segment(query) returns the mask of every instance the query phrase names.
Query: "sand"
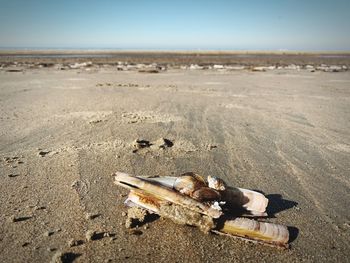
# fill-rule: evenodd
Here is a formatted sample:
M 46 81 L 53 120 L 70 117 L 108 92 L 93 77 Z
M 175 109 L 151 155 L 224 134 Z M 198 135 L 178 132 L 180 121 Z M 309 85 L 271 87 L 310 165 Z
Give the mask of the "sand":
M 0 72 L 0 262 L 49 262 L 60 258 L 67 262 L 203 262 L 347 262 L 350 256 L 349 244 L 350 220 L 349 204 L 350 194 L 350 71 L 336 73 L 278 70 L 263 72 L 238 71 L 180 70 L 173 69 L 156 74 L 118 71 L 113 68 L 99 69 L 94 71 L 76 70 L 61 71 L 43 68 L 27 70 L 23 72 Z M 291 249 L 281 250 L 212 234 L 206 235 L 192 227 L 176 225 L 168 220 L 157 219 L 131 232 L 125 228 L 126 208 L 123 204 L 127 191 L 113 184 L 112 174 L 115 170 L 140 175 L 176 175 L 189 171 L 221 177 L 232 185 L 263 191 L 270 200 L 268 221 L 291 226 Z M 136 139 L 157 142 L 163 138 L 171 141 L 172 147 L 146 147 L 135 150 L 134 143 Z

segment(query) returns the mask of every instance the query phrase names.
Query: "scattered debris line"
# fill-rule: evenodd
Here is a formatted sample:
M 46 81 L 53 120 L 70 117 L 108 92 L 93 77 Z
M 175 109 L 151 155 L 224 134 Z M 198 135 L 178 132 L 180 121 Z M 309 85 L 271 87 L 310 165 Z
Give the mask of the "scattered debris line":
M 118 171 L 115 175 L 115 183 L 130 190 L 128 197 L 125 203 L 129 206 L 135 206 L 145 210 L 150 213 L 155 213 L 162 217 L 168 218 L 177 223 L 190 225 L 199 227 L 202 231 L 206 233 L 210 232 L 242 238 L 250 241 L 257 242 L 282 248 L 288 248 L 289 233 L 287 227 L 281 225 L 265 222 L 261 222 L 253 219 L 257 217 L 263 217 L 267 215 L 265 211 L 269 200 L 262 194 L 257 192 L 245 189 L 232 187 L 227 186 L 223 180 L 215 177 L 209 176 L 207 182 L 200 175 L 193 173 L 187 173 L 183 174 L 178 177 L 148 177 L 132 176 Z M 252 220 L 246 217 L 254 217 Z

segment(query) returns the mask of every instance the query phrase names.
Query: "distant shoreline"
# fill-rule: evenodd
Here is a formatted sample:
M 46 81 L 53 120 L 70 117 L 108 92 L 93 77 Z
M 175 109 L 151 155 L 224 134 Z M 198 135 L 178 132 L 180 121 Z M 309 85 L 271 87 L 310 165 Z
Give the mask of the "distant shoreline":
M 293 64 L 298 65 L 309 65 L 318 66 L 323 64 L 332 65 L 343 65 L 350 66 L 350 52 L 307 52 L 285 51 L 187 51 L 168 51 L 132 50 L 128 51 L 124 50 L 10 50 L 0 50 L 0 63 L 5 64 L 9 64 L 15 62 L 27 64 L 34 63 L 60 63 L 91 62 L 95 64 L 105 64 L 116 65 L 121 62 L 126 62 L 132 64 L 149 64 L 156 63 L 162 65 L 178 66 L 196 64 L 204 66 L 219 64 L 225 65 L 260 66 L 285 66 Z
M 112 54 L 123 54 L 127 53 L 140 54 L 202 54 L 208 54 L 223 55 L 227 54 L 234 55 L 234 54 L 239 55 L 245 54 L 254 55 L 350 55 L 350 51 L 294 51 L 292 50 L 288 51 L 271 50 L 273 51 L 265 50 L 193 50 L 173 50 L 161 49 L 157 50 L 141 49 L 79 49 L 37 49 L 0 49 L 0 55 L 9 55 L 26 54 L 30 55 L 39 54 Z

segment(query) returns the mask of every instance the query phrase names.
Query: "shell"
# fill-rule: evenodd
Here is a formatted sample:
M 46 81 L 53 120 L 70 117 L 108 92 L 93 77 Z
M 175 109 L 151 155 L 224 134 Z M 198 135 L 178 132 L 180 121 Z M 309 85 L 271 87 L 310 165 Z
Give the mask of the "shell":
M 207 186 L 204 180 L 200 175 L 193 173 L 189 172 L 181 175 L 177 178 L 174 184 L 174 189 L 186 195 L 192 196 L 194 192 L 198 190 L 203 187 L 207 187 Z
M 212 176 L 208 176 L 208 187 L 218 190 L 222 194 L 222 198 L 226 201 L 228 205 L 236 207 L 243 207 L 254 215 L 259 216 L 266 216 L 266 208 L 268 204 L 268 199 L 262 194 L 258 192 L 240 188 L 231 187 L 227 187 L 225 182 L 221 179 L 217 177 Z
M 214 218 L 219 218 L 222 213 L 219 209 L 215 209 L 204 203 L 202 203 L 192 198 L 182 194 L 172 189 L 165 187 L 158 183 L 154 181 L 129 175 L 125 173 L 117 172 L 115 175 L 115 182 L 116 184 L 130 189 L 136 192 L 166 201 L 168 201 L 188 208 L 192 210 L 200 213 L 205 214 Z
M 246 189 L 226 186 L 226 184 L 222 179 L 212 176 L 208 176 L 208 186 L 214 190 L 218 190 L 215 192 L 211 192 L 207 190 L 198 190 L 207 186 L 204 180 L 200 175 L 193 173 L 185 173 L 178 177 L 167 177 L 145 178 L 145 180 L 152 181 L 168 187 L 173 188 L 182 193 L 200 201 L 221 200 L 226 202 L 228 206 L 233 208 L 240 207 L 245 208 L 252 216 L 266 216 L 266 208 L 268 204 L 268 199 L 262 194 L 258 192 Z
M 144 195 L 140 193 L 139 194 L 132 190 L 131 190 L 128 195 L 126 202 L 128 205 L 128 207 L 130 203 L 134 204 L 155 213 L 159 213 L 159 209 L 161 201 L 161 200 L 157 198 L 153 198 L 149 196 Z
M 172 204 L 168 202 L 165 202 L 159 199 L 150 198 L 149 196 L 138 193 L 134 191 L 130 191 L 128 196 L 128 200 L 140 207 L 148 210 L 152 212 L 156 213 L 161 216 L 170 219 L 176 223 L 190 225 L 199 227 L 201 231 L 207 233 L 216 227 L 216 225 L 212 217 L 199 213 L 179 205 Z
M 213 176 L 208 176 L 207 179 L 208 183 L 208 187 L 212 188 L 219 191 L 223 191 L 226 190 L 226 183 L 221 179 L 217 177 Z
M 163 186 L 169 187 L 170 188 L 174 188 L 174 185 L 177 179 L 177 177 L 163 176 L 161 177 L 137 177 L 144 179 L 148 181 L 154 182 Z
M 201 188 L 192 193 L 191 197 L 201 202 L 212 201 L 220 201 L 221 199 L 221 194 L 217 191 L 211 188 L 207 187 L 201 187 Z
M 254 240 L 261 241 L 278 246 L 287 248 L 289 239 L 289 232 L 286 226 L 265 222 L 261 222 L 245 218 L 237 218 L 233 220 L 228 220 L 224 222 L 223 227 L 219 230 L 220 232 Z
M 191 225 L 199 227 L 204 232 L 212 231 L 219 234 L 224 234 L 232 236 L 265 243 L 275 246 L 286 248 L 288 247 L 289 234 L 288 230 L 285 226 L 269 223 L 257 221 L 245 218 L 236 218 L 232 220 L 227 220 L 220 224 L 221 227 L 217 227 L 215 222 L 209 217 L 184 207 L 172 204 L 163 200 L 131 190 L 128 196 L 128 201 L 142 208 L 146 209 L 159 215 L 168 218 L 177 223 Z
M 160 184 L 168 187 L 173 188 L 182 193 L 188 195 L 190 195 L 195 191 L 202 187 L 206 187 L 207 186 L 204 180 L 200 175 L 190 172 L 182 174 L 178 177 L 163 176 L 161 177 L 146 177 L 148 178 L 140 177 L 138 178 L 144 178 L 146 180 L 156 182 Z
M 228 221 L 225 215 L 221 217 L 222 211 L 215 206 L 216 202 L 211 206 L 205 203 L 200 202 L 171 188 L 176 182 L 178 178 L 168 178 L 160 180 L 156 178 L 141 178 L 128 175 L 128 174 L 117 172 L 115 178 L 115 183 L 124 187 L 131 189 L 127 201 L 148 210 L 170 219 L 177 223 L 191 225 L 199 227 L 204 232 L 212 231 L 218 233 L 255 241 L 280 247 L 288 248 L 289 233 L 287 227 L 280 225 L 265 222 L 261 222 L 245 218 L 236 218 Z M 214 195 L 225 193 L 225 197 L 237 204 L 250 205 L 246 207 L 261 210 L 265 208 L 267 204 L 263 198 L 267 200 L 262 194 L 249 190 L 237 188 L 227 187 L 225 191 L 219 191 L 204 186 L 200 183 L 201 187 L 192 193 L 193 196 L 205 196 L 214 198 Z M 189 176 L 197 182 L 196 176 L 188 175 L 184 176 Z M 164 185 L 165 180 L 169 185 Z M 187 180 L 189 178 L 183 177 Z M 261 196 L 264 197 L 259 200 Z
M 268 199 L 262 194 L 258 192 L 240 188 L 231 187 L 227 187 L 225 191 L 221 193 L 222 195 L 222 199 L 226 201 L 228 205 L 236 207 L 242 207 L 249 211 L 254 215 L 261 216 L 266 216 L 266 208 L 268 204 Z
M 183 174 L 178 177 L 167 177 L 145 178 L 146 180 L 158 183 L 165 186 L 170 187 L 183 194 L 191 197 L 199 201 L 205 201 L 220 200 L 221 196 L 219 192 L 214 189 L 207 187 L 207 185 L 203 178 L 199 175 L 194 173 L 189 172 Z

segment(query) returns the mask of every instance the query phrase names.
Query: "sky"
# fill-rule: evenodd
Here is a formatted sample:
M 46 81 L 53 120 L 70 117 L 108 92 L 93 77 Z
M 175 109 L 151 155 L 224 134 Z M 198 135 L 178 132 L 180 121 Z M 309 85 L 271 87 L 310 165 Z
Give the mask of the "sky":
M 0 0 L 0 48 L 70 48 L 123 49 L 202 50 L 263 50 L 346 51 L 350 51 L 350 0 L 278 0 L 274 1 L 262 0 L 239 1 L 231 0 L 173 0 L 169 1 L 145 0 L 95 0 Z

